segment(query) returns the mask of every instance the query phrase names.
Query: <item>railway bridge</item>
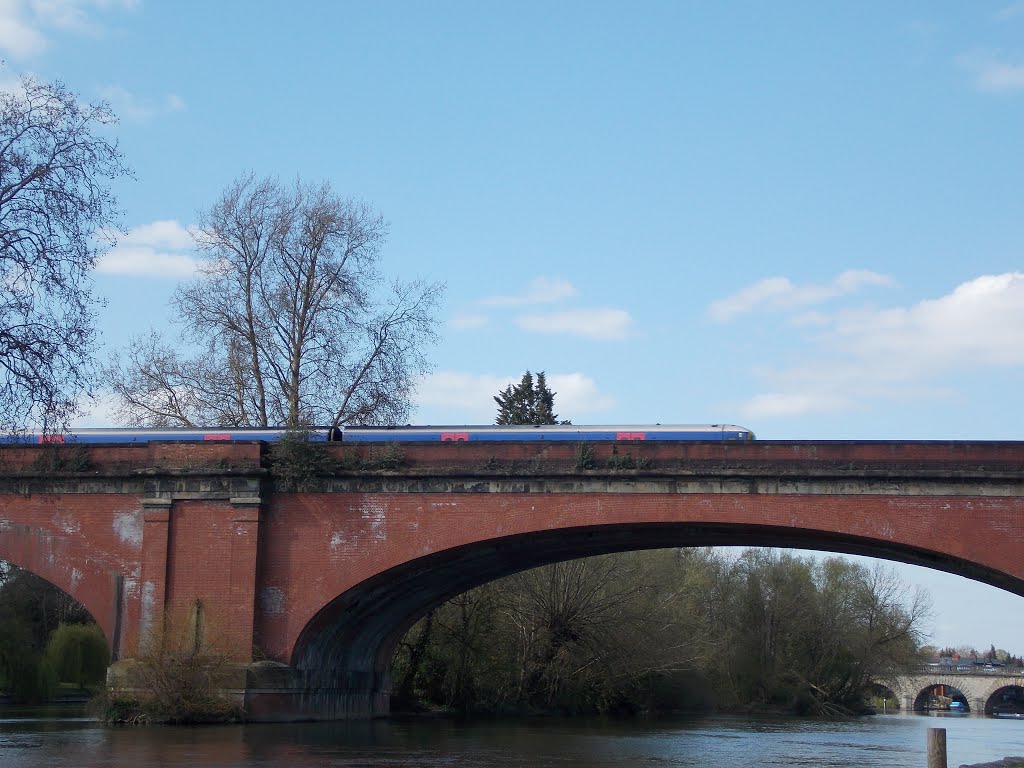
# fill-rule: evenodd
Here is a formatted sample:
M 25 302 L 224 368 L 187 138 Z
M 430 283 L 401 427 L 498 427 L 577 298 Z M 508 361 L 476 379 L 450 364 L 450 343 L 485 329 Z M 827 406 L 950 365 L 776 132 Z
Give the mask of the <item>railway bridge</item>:
M 385 715 L 389 705 L 391 656 L 404 633 L 427 610 L 464 590 L 522 569 L 581 556 L 661 547 L 725 545 L 796 547 L 879 557 L 942 569 L 1024 596 L 1024 442 L 752 442 L 470 443 L 294 445 L 290 453 L 260 442 L 10 446 L 0 448 L 0 558 L 32 571 L 69 593 L 92 613 L 112 645 L 114 677 L 143 640 L 174 612 L 201 605 L 206 625 L 217 628 L 239 668 L 233 685 L 252 719 L 321 719 Z

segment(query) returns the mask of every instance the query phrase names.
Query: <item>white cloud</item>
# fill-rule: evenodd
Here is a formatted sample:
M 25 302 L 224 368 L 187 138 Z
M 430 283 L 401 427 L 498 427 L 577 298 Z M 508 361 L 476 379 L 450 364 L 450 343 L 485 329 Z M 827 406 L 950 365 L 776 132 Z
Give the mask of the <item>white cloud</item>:
M 119 243 L 129 245 L 144 245 L 169 248 L 178 250 L 194 248 L 194 228 L 181 226 L 176 220 L 158 220 L 134 228 L 119 238 Z
M 194 243 L 191 230 L 172 220 L 162 220 L 139 226 L 118 237 L 118 244 L 100 258 L 97 268 L 99 273 L 159 277 L 188 277 L 195 273 L 198 262 L 191 254 Z
M 519 328 L 526 331 L 579 336 L 599 340 L 621 340 L 631 335 L 633 320 L 626 310 L 607 308 L 591 308 L 529 314 L 518 316 L 515 321 Z M 488 297 L 479 301 L 478 305 L 499 307 L 503 306 L 512 307 L 555 303 L 576 295 L 576 288 L 568 281 L 541 277 L 533 280 L 525 294 Z M 464 313 L 457 316 L 450 321 L 450 327 L 461 329 L 481 327 L 489 321 L 484 315 Z
M 1024 0 L 1018 0 L 1001 9 L 994 14 L 994 18 L 1001 21 L 1006 21 L 1024 15 Z
M 849 410 L 853 404 L 849 399 L 814 393 L 778 393 L 757 394 L 742 406 L 743 415 L 748 418 L 781 418 L 801 415 Z
M 595 381 L 583 373 L 556 374 L 547 375 L 547 381 L 550 388 L 556 395 L 556 412 L 564 418 L 571 418 L 579 423 L 581 418 L 593 413 L 607 410 L 615 407 L 615 399 L 600 392 Z
M 980 276 L 955 288 L 950 294 L 906 307 L 848 310 L 835 314 L 825 332 L 811 340 L 817 351 L 816 359 L 784 368 L 756 372 L 772 389 L 748 400 L 743 407 L 746 417 L 790 416 L 811 413 L 846 411 L 860 407 L 872 399 L 907 399 L 949 396 L 949 388 L 941 381 L 944 375 L 996 368 L 1024 367 L 1024 272 Z
M 1007 92 L 1024 90 L 1024 60 L 1019 56 L 1012 56 L 1002 51 L 985 49 L 968 52 L 956 57 L 957 64 L 972 75 L 975 89 L 985 92 Z
M 452 317 L 448 322 L 448 326 L 455 330 L 469 330 L 479 328 L 488 324 L 488 319 L 485 315 L 460 313 Z
M 786 277 L 772 277 L 763 279 L 731 295 L 711 303 L 707 315 L 716 322 L 726 322 L 740 315 L 760 310 L 769 311 L 787 311 L 824 303 L 832 299 L 851 294 L 866 286 L 888 286 L 894 283 L 889 276 L 866 270 L 846 270 L 829 283 L 796 285 Z
M 47 48 L 47 40 L 40 30 L 34 25 L 34 20 L 30 18 L 24 3 L 19 0 L 0 0 L 0 50 L 16 58 L 26 58 L 38 55 Z
M 481 300 L 481 305 L 498 306 L 518 306 L 534 304 L 552 303 L 576 295 L 576 289 L 572 284 L 565 280 L 540 277 L 532 281 L 526 293 L 518 296 L 501 296 L 491 297 Z
M 79 405 L 81 412 L 78 417 L 73 420 L 71 426 L 79 428 L 97 428 L 108 427 L 119 422 L 116 418 L 120 402 L 115 394 L 107 392 L 100 392 L 91 398 L 81 401 Z
M 8 73 L 4 70 L 0 68 L 0 93 L 8 94 L 16 96 L 22 96 L 25 92 L 23 87 L 22 78 Z
M 524 330 L 546 333 L 566 334 L 599 340 L 623 340 L 631 334 L 633 320 L 627 311 L 619 309 L 601 308 L 598 309 L 583 309 L 541 314 L 525 315 L 518 318 L 516 323 Z
M 90 32 L 95 29 L 86 12 L 86 3 L 69 0 L 30 0 L 29 4 L 36 19 L 41 23 L 58 28 L 76 31 Z
M 185 110 L 185 103 L 179 96 L 172 94 L 158 100 L 137 96 L 120 86 L 116 85 L 108 85 L 99 89 L 100 97 L 110 104 L 115 114 L 124 119 L 135 122 L 145 122 L 160 114 Z
M 441 371 L 424 376 L 418 384 L 415 399 L 418 409 L 425 416 L 417 418 L 428 423 L 479 424 L 493 423 L 497 410 L 493 397 L 507 387 L 519 383 L 523 373 L 504 376 L 453 371 Z M 546 374 L 547 384 L 555 394 L 556 412 L 560 415 L 577 421 L 590 415 L 614 407 L 615 401 L 609 396 L 601 393 L 596 383 L 584 373 Z
M 182 97 L 176 94 L 169 94 L 163 98 L 164 109 L 171 112 L 182 111 L 186 109 L 186 105 Z
M 1024 365 L 1024 272 L 982 276 L 959 286 L 949 295 L 937 299 L 923 301 L 911 307 L 877 311 L 850 311 L 837 317 L 835 339 L 861 359 L 882 359 L 901 370 L 931 373 L 957 369 Z
M 417 407 L 430 413 L 450 414 L 444 419 L 453 423 L 492 423 L 496 412 L 496 406 L 492 398 L 512 382 L 512 378 L 488 374 L 476 374 L 454 371 L 439 371 L 424 376 L 417 384 L 415 398 Z
M 113 10 L 128 10 L 137 6 L 137 0 L 0 0 L 0 51 L 16 58 L 27 58 L 40 55 L 50 46 L 47 31 L 55 30 L 94 35 L 102 32 L 102 27 L 96 19 L 97 15 Z

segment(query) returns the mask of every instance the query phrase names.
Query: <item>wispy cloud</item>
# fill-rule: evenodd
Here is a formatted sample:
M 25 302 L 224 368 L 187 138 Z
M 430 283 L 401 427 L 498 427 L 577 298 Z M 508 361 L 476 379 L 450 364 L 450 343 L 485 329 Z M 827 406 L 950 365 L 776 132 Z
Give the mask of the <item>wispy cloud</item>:
M 0 0 L 0 50 L 15 58 L 28 58 L 37 55 L 47 48 L 47 41 L 45 36 L 35 23 L 24 3 L 17 0 Z
M 487 316 L 479 314 L 459 313 L 452 317 L 448 322 L 448 327 L 457 330 L 468 330 L 480 328 L 486 326 L 489 321 Z
M 417 387 L 415 398 L 418 409 L 418 419 L 434 423 L 493 423 L 497 410 L 493 397 L 511 384 L 518 384 L 523 372 L 512 375 L 477 374 L 455 371 L 438 371 L 423 377 Z M 602 392 L 592 378 L 580 372 L 567 373 L 550 373 L 546 375 L 548 386 L 555 392 L 558 414 L 578 420 L 615 406 L 615 400 Z
M 957 64 L 971 75 L 974 87 L 979 91 L 996 93 L 1024 90 L 1024 58 L 1003 51 L 990 49 L 980 49 L 961 54 L 956 59 Z
M 160 114 L 181 111 L 185 109 L 185 103 L 179 96 L 171 94 L 159 99 L 140 97 L 117 85 L 103 86 L 99 91 L 101 97 L 110 104 L 115 114 L 126 120 L 134 122 L 145 122 Z
M 128 10 L 138 5 L 137 0 L 0 0 L 0 51 L 16 59 L 30 58 L 42 54 L 51 44 L 48 32 L 56 30 L 82 35 L 96 35 L 102 32 L 102 25 L 97 19 L 98 15 L 113 10 Z
M 1018 0 L 1002 8 L 994 14 L 994 18 L 1000 21 L 1004 21 L 1024 16 L 1024 0 Z
M 533 332 L 553 334 L 564 334 L 599 340 L 622 340 L 631 335 L 633 322 L 629 313 L 625 310 L 608 308 L 582 309 L 520 316 L 516 321 L 521 329 Z
M 572 284 L 564 280 L 541 277 L 532 281 L 525 294 L 506 296 L 497 296 L 486 298 L 480 301 L 480 305 L 491 306 L 516 306 L 551 303 L 574 296 L 577 291 Z
M 731 295 L 712 303 L 708 310 L 709 317 L 716 322 L 730 321 L 741 315 L 757 311 L 792 311 L 823 303 L 842 296 L 852 294 L 867 286 L 890 286 L 894 281 L 888 276 L 865 270 L 849 270 L 842 273 L 828 284 L 795 284 L 786 277 L 772 277 L 763 279 Z
M 833 316 L 826 330 L 811 341 L 817 357 L 785 368 L 768 368 L 755 372 L 771 389 L 752 397 L 742 406 L 746 417 L 790 416 L 818 412 L 836 412 L 857 409 L 873 399 L 896 399 L 946 396 L 950 392 L 942 376 L 986 369 L 1024 367 L 1024 273 L 1011 273 L 981 276 L 959 286 L 947 295 L 903 308 L 845 310 Z
M 98 392 L 91 397 L 84 398 L 79 401 L 79 408 L 80 412 L 76 418 L 72 420 L 72 427 L 83 428 L 90 428 L 107 427 L 118 423 L 117 415 L 120 407 L 120 402 L 117 396 L 109 392 Z
M 186 277 L 195 274 L 197 263 L 191 252 L 194 245 L 191 228 L 185 227 L 173 220 L 161 220 L 137 227 L 117 238 L 117 245 L 102 256 L 97 266 L 99 273 L 156 277 Z
M 534 333 L 561 334 L 605 341 L 623 340 L 633 334 L 633 319 L 628 311 L 615 308 L 577 308 L 552 311 L 527 313 L 515 317 L 514 322 L 522 330 Z M 474 307 L 499 308 L 510 308 L 554 304 L 577 296 L 577 289 L 568 281 L 555 278 L 540 277 L 533 280 L 525 292 L 520 294 L 493 296 L 477 301 Z M 473 311 L 456 314 L 447 325 L 454 330 L 476 329 L 490 324 L 492 318 L 480 312 Z

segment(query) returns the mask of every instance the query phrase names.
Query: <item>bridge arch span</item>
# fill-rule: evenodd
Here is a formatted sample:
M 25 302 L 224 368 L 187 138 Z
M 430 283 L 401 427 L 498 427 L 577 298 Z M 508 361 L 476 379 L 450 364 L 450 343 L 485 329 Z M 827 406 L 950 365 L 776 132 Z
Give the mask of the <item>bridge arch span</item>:
M 995 684 L 994 688 L 985 700 L 984 714 L 988 715 L 1011 714 L 1017 717 L 1024 717 L 1024 676 L 1019 681 L 1013 682 L 1002 681 Z
M 121 599 L 124 580 L 122 574 L 104 566 L 102 555 L 87 544 L 72 537 L 52 536 L 26 526 L 6 525 L 0 524 L 0 559 L 39 577 L 66 593 L 86 610 L 101 629 L 114 659 L 118 653 L 121 628 Z
M 544 529 L 487 539 L 487 524 L 458 528 L 462 538 L 478 538 L 393 565 L 352 586 L 318 608 L 298 634 L 287 658 L 293 668 L 304 671 L 318 686 L 371 687 L 379 691 L 390 687 L 389 669 L 394 652 L 405 633 L 428 610 L 469 589 L 519 571 L 554 562 L 607 553 L 684 546 L 771 546 L 870 556 L 942 569 L 991 583 L 1005 581 L 1007 574 L 916 547 L 894 544 L 890 538 L 853 536 L 840 531 L 767 525 L 759 523 L 700 522 L 692 519 L 672 522 L 629 522 Z M 428 522 L 420 519 L 416 526 L 428 540 L 433 537 Z M 573 506 L 586 508 L 587 499 L 578 499 Z M 642 509 L 633 511 L 642 521 Z

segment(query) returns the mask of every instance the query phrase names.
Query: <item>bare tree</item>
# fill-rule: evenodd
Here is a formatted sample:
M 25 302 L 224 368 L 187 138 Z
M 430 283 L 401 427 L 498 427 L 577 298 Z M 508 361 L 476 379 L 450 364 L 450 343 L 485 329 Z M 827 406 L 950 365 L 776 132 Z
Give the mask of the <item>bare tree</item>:
M 388 299 L 381 300 L 382 284 L 376 265 L 387 231 L 385 221 L 365 203 L 337 196 L 326 183 L 318 186 L 297 182 L 288 189 L 272 178 L 259 180 L 250 175 L 236 180 L 201 218 L 196 239 L 202 263 L 197 277 L 179 287 L 172 301 L 182 332 L 182 343 L 171 345 L 157 334 L 134 339 L 123 357 L 106 368 L 106 380 L 120 398 L 120 418 L 131 425 L 301 426 L 306 424 L 397 423 L 407 418 L 414 379 L 428 367 L 422 349 L 436 339 L 434 314 L 443 287 L 421 281 L 391 284 Z
M 34 424 L 45 429 L 63 427 L 76 410 L 78 396 L 89 388 L 91 355 L 95 342 L 94 315 L 97 304 L 88 275 L 109 240 L 117 217 L 116 200 L 107 183 L 128 173 L 116 143 L 102 136 L 103 129 L 117 120 L 105 104 L 84 105 L 62 83 L 45 83 L 25 77 L 16 92 L 0 94 L 0 427 L 15 432 Z

